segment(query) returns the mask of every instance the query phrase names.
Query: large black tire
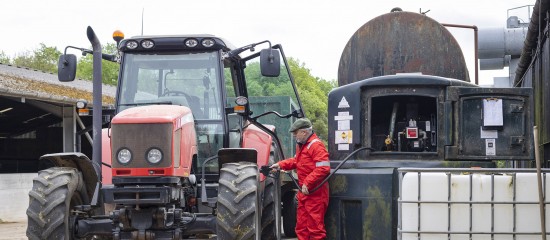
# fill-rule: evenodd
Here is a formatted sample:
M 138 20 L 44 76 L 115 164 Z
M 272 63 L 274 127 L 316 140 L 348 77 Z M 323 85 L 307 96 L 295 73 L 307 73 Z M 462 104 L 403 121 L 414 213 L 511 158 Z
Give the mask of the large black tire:
M 283 206 L 282 212 L 283 222 L 283 230 L 285 234 L 286 237 L 295 237 L 297 236 L 295 230 L 297 219 L 296 220 L 297 214 L 297 205 L 296 192 L 294 191 L 290 191 L 284 195 L 282 200 Z
M 255 235 L 254 219 L 256 208 L 255 204 L 256 200 L 256 191 L 258 183 L 256 178 L 257 174 L 257 168 L 256 164 L 245 162 L 239 162 L 237 163 L 226 163 L 221 167 L 220 174 L 217 204 L 217 235 L 218 239 L 231 240 L 254 239 Z
M 26 233 L 27 237 L 32 240 L 37 239 L 71 239 L 70 224 L 69 219 L 71 208 L 74 206 L 84 204 L 83 199 L 88 199 L 81 194 L 86 194 L 81 175 L 75 168 L 56 167 L 40 171 L 38 176 L 33 181 L 33 186 L 29 194 L 30 199 L 29 206 L 26 212 L 28 217 L 28 225 Z

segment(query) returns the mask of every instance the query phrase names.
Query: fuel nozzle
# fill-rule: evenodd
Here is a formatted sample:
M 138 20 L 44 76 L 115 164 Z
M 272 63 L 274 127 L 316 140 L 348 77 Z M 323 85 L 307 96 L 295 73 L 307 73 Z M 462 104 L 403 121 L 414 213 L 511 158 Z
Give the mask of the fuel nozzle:
M 265 165 L 260 167 L 260 172 L 266 177 L 268 177 L 270 173 L 273 170 L 270 167 L 272 166 Z
M 385 140 L 384 139 L 385 149 L 386 151 L 390 151 L 393 150 L 393 141 L 390 135 L 389 134 Z

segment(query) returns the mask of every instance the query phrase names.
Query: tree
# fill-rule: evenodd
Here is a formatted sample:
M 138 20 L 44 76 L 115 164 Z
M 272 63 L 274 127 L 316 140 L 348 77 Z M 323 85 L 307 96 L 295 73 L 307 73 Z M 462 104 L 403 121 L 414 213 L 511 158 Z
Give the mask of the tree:
M 329 81 L 313 76 L 308 68 L 305 67 L 305 63 L 300 63 L 298 59 L 289 58 L 288 62 L 292 76 L 294 77 L 299 94 L 303 109 L 307 117 L 312 121 L 313 127 L 320 138 L 326 143 L 328 136 L 328 92 L 337 86 L 335 81 Z M 267 77 L 261 76 L 259 62 L 253 62 L 248 64 L 245 70 L 245 74 L 247 77 L 247 90 L 249 96 L 295 96 L 294 92 L 287 74 L 282 74 L 278 77 Z M 231 83 L 226 82 L 226 88 L 232 89 Z M 297 99 L 293 98 L 293 102 L 297 103 Z M 282 67 L 281 72 L 287 71 Z M 228 75 L 226 71 L 226 80 Z
M 294 77 L 306 116 L 312 121 L 313 127 L 320 138 L 326 142 L 328 139 L 328 94 L 336 85 L 336 81 L 329 81 L 312 75 L 310 69 L 306 68 L 305 63 L 300 63 L 300 61 L 296 59 L 290 58 L 288 62 L 293 76 Z
M 102 80 L 104 84 L 115 85 L 117 84 L 118 75 L 119 71 L 119 65 L 118 63 L 102 60 Z M 88 53 L 85 57 L 81 57 L 77 65 L 77 72 L 76 74 L 78 78 L 89 80 L 93 80 L 93 55 Z M 103 53 L 113 54 L 117 52 L 116 43 L 109 43 L 101 47 Z
M 26 67 L 47 72 L 57 72 L 57 62 L 61 53 L 56 47 L 47 47 L 44 43 L 40 43 L 40 48 L 36 49 L 31 52 L 26 52 L 17 56 L 13 59 L 13 63 L 18 66 Z
M 10 62 L 11 62 L 9 57 L 6 55 L 4 51 L 0 51 L 0 63 L 5 64 L 10 64 Z

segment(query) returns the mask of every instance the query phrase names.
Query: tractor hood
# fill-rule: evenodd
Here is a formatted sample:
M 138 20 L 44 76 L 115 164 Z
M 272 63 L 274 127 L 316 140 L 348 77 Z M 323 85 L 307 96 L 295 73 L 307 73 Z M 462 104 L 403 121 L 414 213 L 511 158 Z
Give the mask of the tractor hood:
M 131 108 L 125 110 L 116 115 L 112 120 L 112 124 L 127 124 L 150 123 L 175 123 L 179 119 L 187 115 L 191 116 L 191 111 L 188 107 L 172 105 L 151 105 L 147 106 L 143 106 Z

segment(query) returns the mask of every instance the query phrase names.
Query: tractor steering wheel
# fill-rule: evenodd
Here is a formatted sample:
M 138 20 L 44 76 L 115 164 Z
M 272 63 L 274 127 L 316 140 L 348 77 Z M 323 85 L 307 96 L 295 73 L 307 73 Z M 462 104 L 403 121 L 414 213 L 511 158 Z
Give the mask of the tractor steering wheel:
M 176 96 L 185 96 L 187 98 L 191 97 L 186 93 L 182 91 L 167 91 L 163 93 L 162 96 L 171 96 L 169 95 Z

